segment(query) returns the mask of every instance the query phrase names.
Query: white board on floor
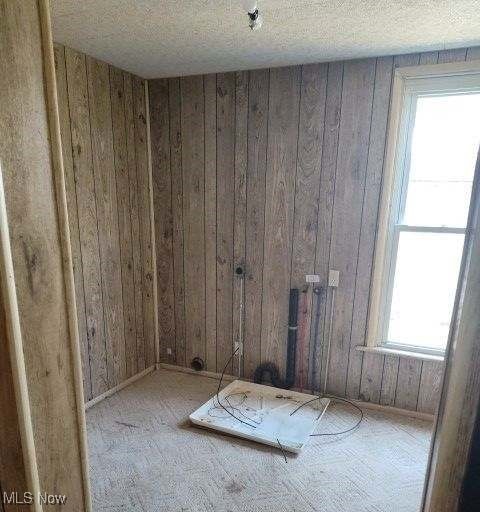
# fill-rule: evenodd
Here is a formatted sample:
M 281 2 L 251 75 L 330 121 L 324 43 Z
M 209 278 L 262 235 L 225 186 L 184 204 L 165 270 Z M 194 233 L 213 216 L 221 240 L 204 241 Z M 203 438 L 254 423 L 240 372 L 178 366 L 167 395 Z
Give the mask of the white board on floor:
M 203 405 L 189 416 L 191 423 L 207 428 L 276 447 L 281 446 L 284 450 L 296 453 L 300 452 L 317 426 L 330 402 L 327 398 L 318 399 L 296 410 L 300 405 L 310 401 L 316 397 L 311 395 L 238 380 L 236 380 L 219 392 L 220 405 L 215 395 Z

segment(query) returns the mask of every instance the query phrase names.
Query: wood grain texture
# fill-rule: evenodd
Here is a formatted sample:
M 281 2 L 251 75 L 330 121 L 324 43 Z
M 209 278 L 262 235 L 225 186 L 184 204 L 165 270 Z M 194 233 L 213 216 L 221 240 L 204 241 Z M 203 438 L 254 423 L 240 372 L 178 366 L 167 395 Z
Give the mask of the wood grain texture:
M 476 47 L 471 47 L 467 49 L 466 57 L 466 61 L 475 60 L 480 60 L 480 47 L 478 46 Z
M 27 469 L 23 458 L 20 419 L 18 415 L 14 385 L 14 378 L 12 371 L 9 335 L 7 329 L 7 314 L 3 297 L 0 297 L 0 406 L 2 410 L 0 417 L 0 460 L 0 480 L 2 484 L 2 491 L 8 495 L 12 492 L 24 493 L 29 490 L 26 474 Z M 25 512 L 29 507 L 20 505 L 16 506 L 13 505 L 7 508 L 7 512 Z
M 379 403 L 381 394 L 382 380 L 384 365 L 384 357 L 380 357 L 376 354 L 372 354 L 368 353 L 363 355 L 361 378 L 360 384 L 359 397 L 361 401 L 368 402 Z
M 152 144 L 152 165 L 154 202 L 157 206 L 156 212 L 157 220 L 155 224 L 155 236 L 157 267 L 158 311 L 159 327 L 160 361 L 168 363 L 174 363 L 175 355 L 171 348 L 175 339 L 173 267 L 172 223 L 172 184 L 170 163 L 169 124 L 169 93 L 167 80 L 159 80 L 149 83 L 150 116 Z
M 204 218 L 204 246 L 196 256 L 204 258 L 205 298 L 205 354 L 208 370 L 221 371 L 231 353 L 238 331 L 239 286 L 232 271 L 245 255 L 245 345 L 243 376 L 250 378 L 259 363 L 271 360 L 284 369 L 287 333 L 288 295 L 290 286 L 303 287 L 306 273 L 316 273 L 320 279 L 320 313 L 316 340 L 314 321 L 317 301 L 310 288 L 306 305 L 307 341 L 303 353 L 304 380 L 310 389 L 319 389 L 326 370 L 326 344 L 331 312 L 333 316 L 333 345 L 330 372 L 330 390 L 339 394 L 387 405 L 430 411 L 429 402 L 439 378 L 439 368 L 426 363 L 410 367 L 398 357 L 379 354 L 364 354 L 356 350 L 365 340 L 373 259 L 393 73 L 396 67 L 435 63 L 440 59 L 479 58 L 478 48 L 447 52 L 429 52 L 391 57 L 203 76 L 203 88 L 194 99 L 205 106 L 199 117 L 195 139 L 182 128 L 179 111 L 194 108 L 184 103 L 189 99 L 179 94 L 179 82 L 201 78 L 169 79 L 170 146 L 172 175 L 172 212 L 174 221 L 175 327 L 177 334 L 190 322 L 183 309 L 185 267 L 193 264 L 182 244 L 187 233 L 182 216 L 184 200 L 190 202 L 175 176 L 191 170 L 181 158 L 203 142 L 204 151 L 197 163 L 205 178 L 199 185 L 201 198 L 196 221 L 199 225 Z M 340 269 L 340 283 L 332 313 L 332 293 L 327 287 L 329 269 Z M 176 364 L 189 365 L 184 356 Z M 249 97 L 245 113 L 245 93 Z
M 397 386 L 395 400 L 395 406 L 404 409 L 416 410 L 418 400 L 422 362 L 414 359 L 400 358 L 398 373 Z
M 136 334 L 135 359 L 136 372 L 142 372 L 145 368 L 145 346 L 143 312 L 145 306 L 143 300 L 142 283 L 143 267 L 141 251 L 140 225 L 141 221 L 141 213 L 139 207 L 139 201 L 137 171 L 137 156 L 135 138 L 135 126 L 132 75 L 124 72 L 123 75 L 124 81 L 126 133 L 127 152 L 129 181 L 131 221 L 132 233 L 132 247 L 134 290 L 135 320 Z
M 245 288 L 245 330 L 244 353 L 244 375 L 248 378 L 252 378 L 256 367 L 260 364 L 261 358 L 262 303 L 264 252 L 264 235 L 266 168 L 269 74 L 269 70 L 250 71 L 249 92 L 248 134 L 247 191 L 246 234 L 246 265 Z
M 78 322 L 82 351 L 85 396 L 87 400 L 97 397 L 145 368 L 145 364 L 155 359 L 153 298 L 151 245 L 146 135 L 144 82 L 118 69 L 60 45 L 56 45 L 57 84 L 65 169 L 68 213 L 72 245 Z
M 217 130 L 217 99 L 216 74 L 204 76 L 205 114 L 205 319 L 206 341 L 206 371 L 217 371 L 217 318 L 216 314 L 217 304 L 217 160 L 216 156 L 217 146 L 216 134 Z
M 237 274 L 237 269 L 245 269 L 246 247 L 246 188 L 248 153 L 248 104 L 249 76 L 248 72 L 237 72 L 235 76 L 235 148 L 234 171 L 234 215 L 233 288 L 232 308 L 233 320 L 233 338 L 235 346 L 243 344 L 244 320 L 244 294 L 245 274 Z M 241 370 L 242 355 L 240 354 L 233 360 L 233 374 L 237 375 Z M 241 346 L 239 352 L 243 351 L 243 346 Z
M 83 372 L 83 382 L 85 399 L 89 400 L 92 395 L 87 329 L 83 268 L 81 249 L 76 189 L 72 150 L 72 138 L 70 124 L 70 115 L 68 99 L 68 89 L 65 56 L 65 48 L 60 45 L 54 45 L 54 51 L 56 71 L 60 126 L 62 137 L 62 153 L 64 168 L 67 201 L 69 213 L 69 220 L 70 238 L 72 249 L 76 297 L 76 303 L 78 319 L 78 326 Z
M 149 172 L 147 148 L 146 118 L 145 81 L 133 75 L 132 80 L 135 128 L 135 143 L 137 159 L 137 175 L 140 228 L 141 250 L 143 270 L 142 280 L 143 302 L 144 339 L 145 349 L 145 364 L 147 368 L 154 364 L 156 356 L 155 341 L 155 332 L 153 290 L 153 270 L 151 232 L 151 221 Z
M 188 366 L 193 358 L 199 357 L 205 360 L 205 258 L 204 245 L 205 241 L 204 220 L 204 115 L 203 76 L 181 78 L 181 115 L 182 141 L 188 140 L 191 144 L 182 144 L 183 202 L 184 256 L 185 286 L 185 316 L 186 363 Z
M 0 4 L 0 95 L 0 160 L 4 186 L 13 268 L 9 273 L 17 296 L 16 308 L 22 339 L 22 350 L 25 366 L 36 462 L 41 489 L 48 493 L 65 493 L 73 509 L 89 511 L 84 472 L 82 441 L 84 430 L 77 413 L 77 397 L 83 393 L 81 379 L 76 379 L 75 367 L 80 363 L 76 332 L 72 332 L 69 320 L 74 291 L 67 283 L 67 273 L 72 277 L 71 259 L 65 250 L 67 227 L 60 141 L 58 137 L 58 112 L 55 95 L 55 75 L 47 5 L 44 1 L 29 1 L 14 3 L 2 0 Z M 1 463 L 2 478 L 5 470 L 12 478 L 18 470 L 18 461 L 6 468 L 18 447 L 18 440 L 10 439 L 9 454 Z M 4 351 L 4 338 L 1 344 L 2 371 L 10 355 Z M 3 298 L 0 313 L 6 310 Z M 11 412 L 2 406 L 2 415 Z M 52 506 L 52 511 L 60 510 L 61 506 Z
M 422 365 L 418 399 L 417 404 L 417 410 L 423 412 L 434 414 L 437 408 L 440 396 L 441 387 L 444 368 L 444 363 L 430 362 L 424 361 Z
M 185 352 L 185 286 L 184 263 L 184 240 L 183 217 L 183 189 L 182 166 L 182 143 L 181 110 L 180 79 L 169 79 L 169 102 L 170 124 L 170 155 L 171 163 L 172 195 L 173 262 L 174 280 L 175 337 L 174 351 L 176 365 L 186 365 Z
M 136 373 L 136 341 L 134 273 L 132 243 L 132 231 L 130 197 L 130 184 L 128 163 L 125 106 L 125 89 L 123 72 L 115 68 L 110 68 L 110 74 L 112 121 L 115 170 L 117 201 L 119 238 L 121 265 L 122 296 L 125 344 L 125 378 L 129 378 Z
M 265 225 L 264 261 L 268 261 L 263 270 L 262 324 L 261 355 L 263 361 L 271 361 L 277 364 L 282 377 L 285 371 L 286 343 L 288 320 L 288 312 L 293 230 L 297 149 L 301 72 L 300 67 L 275 68 L 270 71 L 268 134 L 266 182 Z
M 322 155 L 317 230 L 315 272 L 320 278 L 319 284 L 320 292 L 312 303 L 312 311 L 318 311 L 318 333 L 317 331 L 315 317 L 312 318 L 312 326 L 310 340 L 310 357 L 311 361 L 309 381 L 312 388 L 316 390 L 320 389 L 320 378 L 325 375 L 327 354 L 325 347 L 329 325 L 331 302 L 331 296 L 327 291 L 329 264 L 330 266 L 330 242 L 331 238 L 333 206 L 338 149 L 338 140 L 340 123 L 344 69 L 344 62 L 329 64 L 328 69 L 325 114 L 325 122 Z
M 395 397 L 398 381 L 399 362 L 399 358 L 395 356 L 384 356 L 384 363 L 380 396 L 380 405 L 393 406 L 395 405 Z
M 325 123 L 325 109 L 328 66 L 320 64 L 302 66 L 299 117 L 296 182 L 295 187 L 295 205 L 290 284 L 291 288 L 305 288 L 305 274 L 315 274 L 315 268 L 321 170 L 323 135 Z M 308 387 L 308 378 L 310 363 L 309 339 L 312 301 L 312 291 L 310 286 L 302 302 L 303 306 L 299 313 L 299 321 L 303 327 L 299 332 L 299 339 L 297 355 L 297 363 L 298 367 L 296 384 L 303 388 Z
M 467 48 L 458 48 L 460 49 L 443 50 L 438 52 L 438 63 L 447 63 L 452 62 L 465 61 L 467 53 Z
M 351 396 L 356 391 L 348 388 L 347 372 L 358 374 L 355 379 L 358 383 L 360 358 L 351 342 L 351 331 L 353 312 L 353 303 L 350 298 L 354 296 L 361 225 L 363 196 L 366 176 L 375 72 L 375 59 L 367 60 L 347 62 L 344 69 L 342 100 L 338 145 L 337 165 L 332 224 L 332 234 L 330 250 L 330 268 L 340 271 L 341 284 L 337 291 L 337 300 L 333 318 L 330 367 L 327 389 L 330 393 Z M 357 368 L 351 368 L 354 363 Z
M 92 397 L 102 393 L 108 389 L 107 358 L 106 354 L 103 300 L 101 284 L 101 272 L 97 214 L 95 195 L 90 124 L 89 103 L 85 56 L 66 47 L 65 51 L 68 89 L 69 93 L 68 97 L 71 125 L 73 167 L 75 174 L 81 257 L 84 269 L 84 285 L 88 351 L 90 363 Z
M 217 222 L 217 367 L 218 371 L 222 371 L 231 355 L 233 347 L 233 266 L 235 178 L 235 73 L 217 74 Z M 231 374 L 233 365 L 229 364 L 226 369 L 226 374 Z
M 102 290 L 104 311 L 108 382 L 113 387 L 126 378 L 126 368 L 121 271 L 116 188 L 116 183 L 110 93 L 110 81 L 108 65 L 87 57 L 87 75 L 89 102 L 95 192 L 102 278 Z

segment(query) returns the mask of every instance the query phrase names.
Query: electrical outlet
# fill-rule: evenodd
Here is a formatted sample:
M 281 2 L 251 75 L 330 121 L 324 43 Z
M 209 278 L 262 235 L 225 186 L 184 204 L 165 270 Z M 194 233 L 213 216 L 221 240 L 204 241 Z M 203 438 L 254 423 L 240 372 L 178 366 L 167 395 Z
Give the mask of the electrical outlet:
M 307 283 L 319 283 L 320 281 L 320 276 L 318 275 L 306 275 L 305 278 Z
M 339 286 L 339 282 L 340 272 L 337 270 L 329 270 L 329 274 L 328 285 L 330 287 L 335 287 L 335 288 Z

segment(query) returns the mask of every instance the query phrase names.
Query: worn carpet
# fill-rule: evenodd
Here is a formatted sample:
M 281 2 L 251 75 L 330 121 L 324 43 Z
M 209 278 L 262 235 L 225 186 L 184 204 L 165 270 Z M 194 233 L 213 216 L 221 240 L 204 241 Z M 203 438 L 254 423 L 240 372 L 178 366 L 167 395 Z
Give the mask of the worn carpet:
M 217 382 L 209 378 L 160 369 L 88 410 L 87 419 L 93 508 L 95 512 L 137 511 L 152 512 L 374 512 L 418 512 L 425 473 L 432 425 L 428 422 L 366 409 L 364 421 L 356 431 L 344 435 L 312 438 L 299 456 L 287 454 L 287 464 L 281 450 L 192 427 L 187 416 L 216 392 Z M 357 413 L 346 405 L 335 404 L 330 406 L 318 428 L 319 432 L 332 432 L 346 429 L 357 421 Z

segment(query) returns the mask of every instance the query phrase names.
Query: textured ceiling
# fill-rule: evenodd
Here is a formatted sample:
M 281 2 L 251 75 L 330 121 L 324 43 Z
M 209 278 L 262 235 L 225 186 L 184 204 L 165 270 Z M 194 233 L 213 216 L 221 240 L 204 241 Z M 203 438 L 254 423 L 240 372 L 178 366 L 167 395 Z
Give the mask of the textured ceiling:
M 247 27 L 247 17 L 239 0 L 51 0 L 54 40 L 147 78 L 161 77 L 277 66 L 292 64 L 470 46 L 480 44 L 480 0 L 259 0 L 258 5 L 264 19 L 263 28 L 253 32 Z

